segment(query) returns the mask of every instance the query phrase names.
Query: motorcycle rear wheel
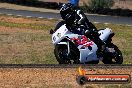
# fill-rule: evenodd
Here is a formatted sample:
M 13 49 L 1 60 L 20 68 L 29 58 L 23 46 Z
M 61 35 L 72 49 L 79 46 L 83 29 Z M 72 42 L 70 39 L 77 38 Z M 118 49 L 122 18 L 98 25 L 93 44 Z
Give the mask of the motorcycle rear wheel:
M 105 53 L 104 55 L 104 59 L 101 61 L 105 64 L 122 64 L 123 62 L 123 58 L 122 53 L 118 48 L 116 45 L 112 44 L 111 44 L 107 47 L 112 48 L 114 48 L 115 52 L 113 53 Z

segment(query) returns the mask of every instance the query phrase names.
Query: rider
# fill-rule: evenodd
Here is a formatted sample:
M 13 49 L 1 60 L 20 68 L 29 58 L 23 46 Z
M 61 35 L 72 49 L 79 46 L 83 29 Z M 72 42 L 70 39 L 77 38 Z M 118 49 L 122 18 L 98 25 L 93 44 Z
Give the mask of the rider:
M 92 40 L 97 44 L 98 48 L 98 53 L 97 51 L 98 57 L 100 54 L 101 56 L 104 49 L 104 45 L 105 45 L 99 37 L 98 31 L 96 27 L 90 22 L 89 21 L 86 16 L 78 7 L 73 5 L 69 3 L 67 4 L 63 4 L 60 10 L 60 13 L 63 20 L 65 21 L 66 25 L 71 32 L 76 33 L 81 35 L 85 35 L 86 36 Z

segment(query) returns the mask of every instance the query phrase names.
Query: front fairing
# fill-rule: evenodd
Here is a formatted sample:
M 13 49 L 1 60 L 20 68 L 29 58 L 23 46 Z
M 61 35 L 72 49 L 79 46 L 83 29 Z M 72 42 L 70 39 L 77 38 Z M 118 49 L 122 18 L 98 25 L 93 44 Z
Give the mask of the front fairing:
M 68 35 L 72 34 L 66 27 L 65 23 L 64 25 L 63 25 L 58 29 L 56 31 L 52 36 L 52 42 L 53 44 L 57 44 L 58 43 Z
M 94 61 L 93 60 L 95 61 L 98 60 L 96 53 L 97 49 L 98 49 L 96 44 L 85 36 L 84 35 L 72 34 L 68 36 L 71 41 L 76 45 L 80 52 L 80 62 L 83 63 L 90 61 Z

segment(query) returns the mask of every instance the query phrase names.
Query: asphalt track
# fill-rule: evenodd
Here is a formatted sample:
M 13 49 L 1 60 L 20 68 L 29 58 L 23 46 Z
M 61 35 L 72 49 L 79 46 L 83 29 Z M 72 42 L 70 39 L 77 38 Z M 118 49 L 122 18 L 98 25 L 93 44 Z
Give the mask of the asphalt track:
M 17 16 L 32 17 L 42 18 L 55 19 L 53 18 L 57 19 L 61 19 L 61 17 L 59 13 L 47 12 L 42 12 L 34 11 L 20 10 L 16 10 L 10 9 L 0 8 L 0 13 L 2 14 L 13 15 Z M 132 25 L 132 17 L 126 17 L 112 16 L 98 15 L 87 14 L 87 18 L 92 22 L 99 23 L 106 23 L 107 24 L 108 23 L 119 24 Z

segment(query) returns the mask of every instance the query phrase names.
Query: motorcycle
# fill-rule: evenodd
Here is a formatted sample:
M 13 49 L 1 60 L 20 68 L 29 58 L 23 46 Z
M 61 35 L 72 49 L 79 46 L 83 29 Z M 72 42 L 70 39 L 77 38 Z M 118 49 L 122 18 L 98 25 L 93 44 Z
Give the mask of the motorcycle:
M 66 24 L 63 24 L 60 26 L 56 28 L 58 29 L 54 30 L 50 29 L 50 34 L 52 34 L 52 43 L 53 43 L 55 47 L 54 52 L 56 58 L 59 64 L 98 64 L 100 60 L 101 61 L 105 64 L 122 64 L 123 62 L 123 57 L 121 52 L 118 48 L 117 46 L 112 43 L 112 38 L 114 35 L 114 34 L 110 28 L 107 28 L 98 30 L 99 36 L 102 41 L 105 42 L 105 49 L 103 53 L 103 57 L 98 57 L 97 54 L 98 47 L 97 46 L 94 42 L 85 36 L 83 35 L 75 34 L 68 30 L 68 27 L 67 29 Z

